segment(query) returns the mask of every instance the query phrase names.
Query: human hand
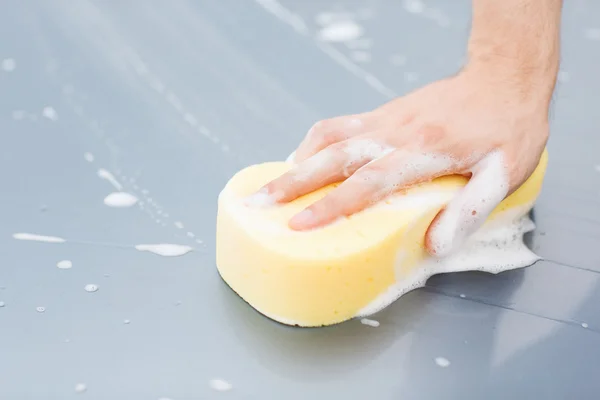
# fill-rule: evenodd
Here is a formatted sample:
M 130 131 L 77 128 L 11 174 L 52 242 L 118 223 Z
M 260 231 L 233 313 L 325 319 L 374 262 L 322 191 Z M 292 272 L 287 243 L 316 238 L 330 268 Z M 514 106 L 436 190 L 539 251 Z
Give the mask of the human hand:
M 537 166 L 549 136 L 548 113 L 550 98 L 547 87 L 498 74 L 484 68 L 471 67 L 450 78 L 438 81 L 363 114 L 344 116 L 318 122 L 310 130 L 295 153 L 295 166 L 288 172 L 264 186 L 256 195 L 274 202 L 288 202 L 331 183 L 343 181 L 338 187 L 290 220 L 288 225 L 296 231 L 322 227 L 340 217 L 356 213 L 396 191 L 446 175 L 459 174 L 470 177 L 469 182 L 437 216 L 427 232 L 426 247 L 431 254 L 444 257 L 455 249 L 482 224 L 498 204 L 521 185 L 531 174 Z

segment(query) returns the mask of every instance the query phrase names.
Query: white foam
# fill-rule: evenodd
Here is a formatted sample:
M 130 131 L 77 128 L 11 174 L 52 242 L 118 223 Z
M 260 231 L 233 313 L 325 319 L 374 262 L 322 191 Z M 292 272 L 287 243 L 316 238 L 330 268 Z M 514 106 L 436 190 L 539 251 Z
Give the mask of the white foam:
M 450 361 L 446 358 L 442 357 L 436 357 L 434 361 L 435 361 L 436 365 L 437 365 L 440 367 L 445 368 L 451 365 Z
M 184 224 L 180 221 L 176 221 L 174 224 L 176 228 L 181 229 L 185 228 L 184 227 Z
M 183 256 L 194 249 L 189 246 L 174 244 L 141 244 L 134 247 L 139 251 L 147 251 L 161 256 L 170 257 Z
M 2 61 L 2 69 L 7 72 L 11 72 L 15 70 L 16 68 L 16 62 L 15 60 L 11 58 L 7 58 Z
M 54 236 L 49 236 L 27 233 L 15 233 L 12 238 L 19 240 L 34 241 L 52 243 L 64 243 L 66 240 L 62 238 Z
M 104 200 L 104 204 L 111 207 L 117 207 L 119 208 L 130 207 L 134 205 L 138 202 L 138 198 L 130 193 L 124 192 L 113 192 L 106 196 Z
M 580 324 L 582 325 L 581 326 L 584 328 L 588 328 L 590 326 L 586 323 L 584 322 Z
M 58 262 L 57 262 L 56 266 L 60 269 L 71 269 L 72 267 L 72 262 L 69 260 L 62 260 Z
M 95 292 L 99 290 L 99 289 L 98 285 L 94 284 L 87 284 L 86 286 L 85 284 L 84 290 L 87 292 Z
M 58 115 L 56 111 L 53 107 L 49 106 L 43 107 L 42 114 L 44 117 L 53 121 L 55 121 L 58 119 Z
M 398 254 L 396 269 L 397 282 L 357 313 L 357 317 L 366 317 L 383 309 L 405 294 L 413 290 L 424 286 L 427 280 L 432 276 L 437 274 L 470 271 L 476 270 L 494 274 L 531 265 L 541 258 L 533 253 L 523 242 L 523 235 L 536 227 L 527 214 L 532 205 L 519 209 L 511 209 L 498 216 L 471 236 L 458 251 L 446 257 L 440 258 L 429 256 L 419 265 L 412 267 L 412 273 L 407 276 L 402 275 L 403 268 L 404 254 Z
M 224 380 L 220 379 L 213 379 L 209 381 L 209 385 L 213 390 L 222 392 L 231 390 L 233 386 L 232 385 L 232 384 Z
M 85 153 L 84 154 L 84 159 L 90 163 L 94 161 L 94 155 L 91 153 L 87 152 Z
M 118 190 L 122 190 L 122 186 L 117 180 L 112 173 L 103 168 L 100 168 L 97 172 L 98 177 L 107 181 L 112 185 Z
M 46 310 L 46 308 L 42 306 L 38 306 L 37 308 L 36 306 L 36 311 L 39 313 L 44 313 Z
M 341 21 L 337 21 L 330 24 L 321 29 L 319 33 L 319 39 L 329 42 L 343 42 L 353 40 L 355 40 L 363 35 L 364 31 L 363 27 L 351 20 L 345 20 Z
M 379 321 L 378 321 L 371 319 L 366 318 L 362 318 L 361 321 L 362 324 L 365 325 L 373 327 L 379 327 L 380 325 Z
M 0 308 L 5 307 L 6 303 L 2 301 L 0 301 Z

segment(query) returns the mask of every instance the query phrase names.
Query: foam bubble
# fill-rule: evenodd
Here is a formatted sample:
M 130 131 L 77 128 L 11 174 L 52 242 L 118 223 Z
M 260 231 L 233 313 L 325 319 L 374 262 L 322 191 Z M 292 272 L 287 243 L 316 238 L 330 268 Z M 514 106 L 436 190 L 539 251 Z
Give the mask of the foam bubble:
M 347 20 L 343 21 L 334 22 L 324 27 L 319 33 L 319 39 L 330 42 L 343 42 L 357 39 L 358 38 L 363 35 L 364 31 L 363 27 L 351 20 Z
M 150 252 L 154 254 L 166 257 L 173 257 L 180 256 L 184 255 L 193 250 L 191 247 L 183 245 L 171 244 L 141 244 L 135 246 L 136 250 L 141 251 L 145 251 Z
M 57 268 L 62 269 L 68 269 L 72 268 L 72 262 L 69 260 L 61 260 L 56 264 Z
M 437 365 L 440 367 L 444 368 L 448 367 L 451 363 L 450 362 L 447 358 L 441 357 L 436 357 L 434 361 L 435 361 L 436 365 Z
M 90 163 L 94 161 L 94 155 L 91 153 L 87 152 L 85 153 L 84 154 L 84 159 Z
M 361 321 L 362 324 L 365 325 L 373 327 L 379 327 L 380 325 L 379 321 L 374 320 L 366 318 L 362 318 Z
M 74 389 L 76 393 L 82 393 L 86 391 L 87 389 L 87 385 L 84 383 L 79 383 L 77 384 L 76 384 Z
M 46 310 L 46 308 L 42 306 L 38 306 L 37 308 L 36 306 L 36 311 L 39 313 L 44 313 Z
M 95 292 L 99 290 L 99 289 L 98 285 L 94 284 L 87 284 L 86 286 L 85 284 L 84 290 L 87 292 Z
M 130 207 L 134 205 L 138 202 L 138 198 L 130 193 L 124 192 L 114 192 L 106 196 L 104 200 L 104 204 L 111 207 L 117 207 L 119 208 Z
M 586 323 L 584 322 L 580 324 L 582 325 L 581 326 L 584 328 L 588 328 L 590 326 Z
M 213 379 L 209 381 L 209 385 L 213 390 L 222 392 L 224 391 L 228 391 L 232 389 L 232 384 L 224 380 L 220 379 Z
M 60 237 L 40 235 L 28 233 L 13 233 L 13 238 L 18 240 L 33 241 L 52 243 L 64 243 L 66 240 Z

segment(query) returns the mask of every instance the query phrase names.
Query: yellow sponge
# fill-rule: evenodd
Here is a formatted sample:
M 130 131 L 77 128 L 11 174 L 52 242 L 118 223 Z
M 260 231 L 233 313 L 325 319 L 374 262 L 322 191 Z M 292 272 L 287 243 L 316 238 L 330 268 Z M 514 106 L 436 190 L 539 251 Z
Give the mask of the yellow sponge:
M 220 194 L 218 203 L 216 260 L 219 273 L 227 284 L 240 296 L 262 314 L 281 323 L 309 327 L 335 324 L 359 316 L 365 316 L 386 306 L 403 293 L 423 284 L 426 278 L 436 273 L 472 269 L 465 264 L 443 269 L 435 268 L 436 263 L 424 249 L 424 236 L 429 225 L 441 208 L 467 183 L 467 179 L 459 176 L 449 176 L 416 186 L 401 194 L 396 194 L 361 212 L 319 229 L 301 232 L 288 229 L 288 222 L 291 217 L 332 190 L 337 184 L 328 186 L 288 203 L 269 207 L 256 208 L 245 206 L 243 199 L 291 168 L 291 164 L 283 162 L 270 162 L 245 168 L 232 177 Z M 504 200 L 489 217 L 482 230 L 505 215 L 510 216 L 503 224 L 511 224 L 527 215 L 540 191 L 546 168 L 548 155 L 545 151 L 535 172 L 518 190 Z

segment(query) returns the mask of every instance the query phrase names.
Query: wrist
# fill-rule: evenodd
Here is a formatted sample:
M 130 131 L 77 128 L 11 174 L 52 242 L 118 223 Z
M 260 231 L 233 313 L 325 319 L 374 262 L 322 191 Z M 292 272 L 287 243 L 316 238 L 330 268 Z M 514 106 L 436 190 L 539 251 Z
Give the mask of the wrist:
M 558 49 L 544 52 L 540 48 L 528 50 L 522 46 L 518 47 L 505 46 L 471 41 L 469 45 L 467 61 L 462 72 L 468 75 L 473 74 L 486 81 L 494 84 L 498 87 L 515 90 L 525 100 L 541 101 L 549 103 L 553 94 L 559 67 L 559 60 Z

